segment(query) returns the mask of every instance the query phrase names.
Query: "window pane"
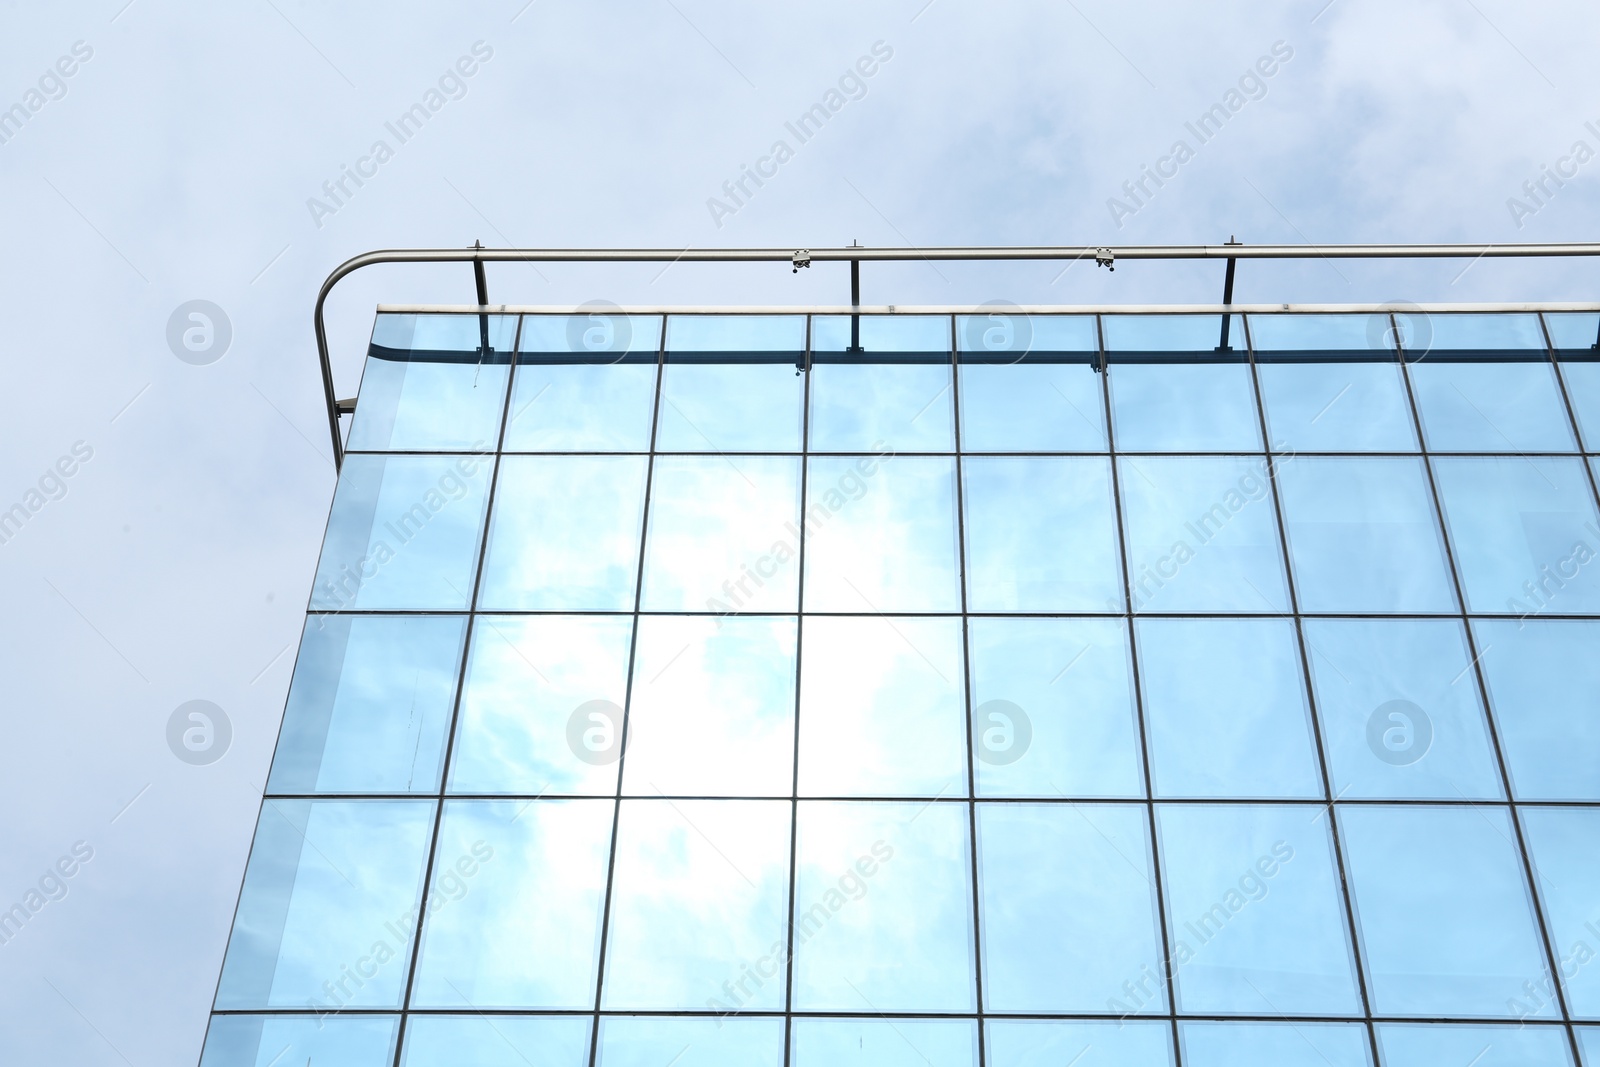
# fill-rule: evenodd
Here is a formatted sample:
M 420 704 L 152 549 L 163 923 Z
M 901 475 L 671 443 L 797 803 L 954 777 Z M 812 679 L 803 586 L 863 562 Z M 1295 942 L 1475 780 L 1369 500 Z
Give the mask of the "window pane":
M 378 314 L 347 442 L 348 450 L 482 451 L 494 448 L 498 440 L 517 322 L 516 316 Z M 486 323 L 489 351 L 484 351 L 481 325 Z
M 1600 316 L 1593 312 L 1565 313 L 1547 313 L 1543 315 L 1554 347 L 1559 353 L 1594 350 L 1600 343 Z
M 1362 1008 L 1348 941 L 1340 884 L 1323 809 L 1304 806 L 1225 805 L 1159 805 L 1157 820 L 1180 1011 L 1196 1013 L 1360 1015 Z
M 1220 342 L 1222 315 L 1187 314 L 1130 315 L 1123 314 L 1101 315 L 1106 350 L 1111 353 L 1158 354 L 1191 353 L 1215 353 Z M 1244 351 L 1245 337 L 1240 317 L 1234 316 L 1230 326 L 1230 350 Z
M 960 599 L 957 571 L 957 536 L 954 462 L 948 458 L 892 457 L 810 458 L 807 485 L 805 603 L 807 611 L 853 612 L 959 611 Z
M 1142 796 L 1143 786 L 1126 625 L 1122 620 L 1010 619 L 970 619 L 973 747 L 979 796 L 1097 797 Z
M 972 892 L 966 804 L 810 801 L 799 803 L 794 917 L 793 1010 L 973 1012 L 975 978 L 972 963 Z
M 1286 620 L 1195 620 L 1139 619 L 1136 626 L 1155 795 L 1169 797 L 1310 797 L 1323 795 L 1293 624 Z
M 1289 610 L 1276 522 L 1264 460 L 1240 458 L 1155 457 L 1117 460 L 1128 542 L 1128 559 L 1135 611 L 1207 612 Z
M 1530 353 L 1541 357 L 1547 348 L 1536 313 L 1451 313 L 1433 314 L 1417 313 L 1401 317 L 1410 319 L 1402 343 L 1413 358 L 1425 353 L 1435 355 L 1443 353 Z
M 1227 1023 L 1190 1021 L 1181 1023 L 1185 1067 L 1368 1067 L 1371 1059 L 1366 1027 L 1360 1024 L 1288 1023 Z
M 1165 1022 L 1108 1021 L 1100 1022 L 1077 1021 L 991 1020 L 986 1023 L 987 1054 L 990 1067 L 1061 1067 L 1064 1063 L 1077 1067 L 1168 1067 L 1172 1064 L 1171 1031 Z
M 448 616 L 310 616 L 304 633 L 272 768 L 269 793 L 351 792 L 392 793 L 437 791 L 465 635 L 465 618 Z
M 1227 362 L 1198 361 L 1199 357 L 1186 356 L 1163 362 L 1128 362 L 1126 357 L 1111 356 L 1108 372 L 1117 450 L 1122 451 L 1256 451 L 1262 448 L 1250 370 L 1242 353 Z
M 1345 806 L 1338 813 L 1374 1013 L 1391 1015 L 1508 1017 L 1520 1014 L 1511 1004 L 1525 995 L 1522 983 L 1539 979 L 1546 969 L 1540 940 L 1530 912 L 1525 881 L 1504 807 Z M 1534 1014 L 1551 1018 L 1555 1010 L 1548 1004 Z
M 1344 357 L 1393 360 L 1395 351 L 1392 326 L 1387 313 L 1371 314 L 1252 314 L 1248 316 L 1252 346 L 1259 358 L 1276 359 L 1284 357 L 1312 358 L 1339 353 Z
M 948 316 L 908 315 L 838 315 L 812 317 L 812 348 L 815 353 L 847 353 L 852 349 L 852 325 L 859 327 L 859 349 L 869 354 L 907 354 L 943 357 L 948 364 L 951 350 L 951 321 Z
M 509 451 L 644 451 L 649 449 L 661 326 L 661 317 L 595 313 L 573 316 L 525 315 L 504 447 Z
M 1091 458 L 1015 458 L 963 459 L 969 594 L 969 611 L 1122 611 L 1123 593 L 1108 462 Z
M 813 355 L 810 450 L 824 452 L 859 452 L 891 450 L 898 452 L 946 452 L 954 450 L 952 370 L 947 340 L 943 352 L 932 355 L 908 353 Z
M 1399 364 L 1391 358 L 1381 362 L 1260 362 L 1258 372 L 1273 450 L 1296 452 L 1339 451 L 1417 451 L 1416 436 Z
M 1600 1019 L 1600 972 L 1592 965 L 1600 936 L 1600 891 L 1600 808 L 1546 808 L 1521 808 L 1521 817 L 1552 946 L 1557 954 L 1569 1011 L 1574 1018 Z M 1536 981 L 1532 995 L 1525 990 L 1521 1002 L 1531 1009 L 1535 1001 L 1555 999 L 1543 981 Z
M 616 785 L 632 624 L 628 617 L 480 617 L 474 626 L 449 782 L 451 792 L 545 794 L 613 794 Z
M 1029 316 L 997 309 L 992 315 L 957 317 L 962 448 L 967 451 L 1103 451 L 1107 448 L 1096 326 L 1094 316 Z
M 1481 662 L 1513 787 L 1519 800 L 1600 800 L 1600 623 L 1570 620 L 1473 621 Z
M 965 796 L 967 760 L 962 682 L 961 619 L 807 618 L 804 622 L 801 667 L 799 746 L 799 783 L 801 796 Z
M 393 1060 L 398 1021 L 396 1016 L 248 1015 L 215 1015 L 211 1018 L 200 1067 L 277 1067 L 308 1062 L 338 1064 L 342 1067 L 387 1067 Z
M 784 1020 L 780 1018 L 711 1018 L 610 1016 L 601 1019 L 597 1067 L 741 1067 L 780 1067 L 784 1060 Z
M 1537 362 L 1500 362 L 1471 359 L 1455 360 L 1435 350 L 1426 361 L 1411 364 L 1409 368 L 1428 448 L 1439 451 L 1525 452 L 1575 450 L 1565 407 L 1558 392 L 1554 371 L 1540 351 Z
M 1307 612 L 1450 612 L 1457 609 L 1430 490 L 1420 459 L 1300 457 L 1278 464 L 1277 472 L 1301 609 Z
M 979 1067 L 976 1020 L 800 1018 L 794 1021 L 792 1064 L 796 1067 Z
M 624 775 L 624 792 L 635 795 L 680 795 L 789 796 L 793 781 L 796 638 L 795 619 L 656 617 L 640 618 L 629 718 L 630 742 Z
M 455 1067 L 469 1063 L 477 1067 L 587 1067 L 591 1016 L 544 1017 L 414 1015 L 408 1021 L 402 1067 Z
M 507 457 L 503 463 L 489 535 L 479 603 L 480 610 L 629 610 L 633 608 L 646 468 L 644 457 Z
M 1584 1067 L 1600 1067 L 1600 1027 L 1578 1027 L 1577 1030 Z
M 1095 316 L 1089 315 L 1030 315 L 1005 304 L 994 304 L 987 313 L 975 315 L 957 315 L 956 320 L 956 337 L 959 352 L 973 355 L 974 362 L 1001 365 L 1013 364 L 1029 356 L 1059 356 L 1069 354 L 1098 355 L 1099 342 Z M 1091 365 L 1094 359 L 1080 359 L 1079 364 Z
M 798 316 L 682 316 L 669 317 L 657 447 L 664 452 L 800 451 L 805 359 L 805 318 Z
M 987 1011 L 1160 1013 L 1167 1010 L 1144 805 L 988 804 L 978 806 L 979 873 L 985 1006 Z
M 538 800 L 530 801 L 454 801 L 447 803 L 435 853 L 433 900 L 429 906 L 412 995 L 412 1007 L 531 1008 L 587 1008 L 594 1004 L 599 934 L 614 802 L 606 800 Z
M 458 610 L 467 608 L 477 563 L 487 489 L 493 469 L 491 457 L 391 456 L 350 455 L 345 461 L 336 491 L 310 603 L 311 610 Z
M 1445 457 L 1434 460 L 1440 495 L 1470 610 L 1493 613 L 1600 613 L 1600 567 L 1586 566 L 1600 549 L 1600 537 L 1591 490 L 1580 460 L 1563 458 Z
M 1565 384 L 1567 394 L 1587 451 L 1592 452 L 1600 451 L 1600 359 L 1594 351 L 1584 352 L 1582 360 L 1572 353 L 1563 353 L 1560 372 Z
M 800 459 L 740 456 L 736 457 L 663 457 L 656 460 L 652 477 L 642 607 L 646 611 L 796 611 L 798 589 L 798 524 L 800 503 Z
M 1376 1028 L 1385 1067 L 1437 1067 L 1441 1064 L 1470 1063 L 1475 1067 L 1568 1067 L 1573 1062 L 1564 1028 L 1548 1026 L 1533 1027 L 1380 1024 Z
M 780 1011 L 784 1008 L 791 807 L 788 801 L 628 800 L 621 805 L 611 901 L 603 1007 L 613 1009 Z
M 1502 791 L 1461 624 L 1454 620 L 1307 620 L 1303 627 L 1334 792 L 1338 797 L 1431 799 L 1500 798 Z
M 217 1009 L 296 1008 L 330 1011 L 345 1007 L 379 1008 L 399 1007 L 405 984 L 434 804 L 421 801 L 267 800 L 261 812 L 216 999 Z

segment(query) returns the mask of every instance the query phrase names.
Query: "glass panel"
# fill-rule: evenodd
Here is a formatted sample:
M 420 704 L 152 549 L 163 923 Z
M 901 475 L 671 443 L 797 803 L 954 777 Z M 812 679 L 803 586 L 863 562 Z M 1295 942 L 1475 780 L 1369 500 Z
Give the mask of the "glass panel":
M 797 625 L 795 619 L 659 617 L 640 618 L 629 720 L 630 741 L 624 775 L 624 793 L 640 795 L 790 796 L 793 780 Z
M 408 1020 L 404 1055 L 400 1067 L 460 1067 L 463 1063 L 478 1067 L 587 1067 L 591 1016 L 548 1017 L 415 1015 Z
M 451 792 L 544 794 L 612 794 L 616 786 L 632 624 L 630 617 L 480 617 L 475 626 L 462 699 L 450 778 Z
M 1111 1021 L 1098 1022 L 1078 1021 L 990 1020 L 986 1023 L 987 1057 L 990 1067 L 1062 1067 L 1065 1063 L 1077 1067 L 1169 1067 L 1173 1063 L 1170 1026 L 1163 1022 Z
M 661 326 L 660 316 L 611 315 L 598 308 L 590 314 L 571 316 L 529 315 L 524 318 L 504 448 L 509 451 L 645 451 L 649 449 Z
M 1366 1026 L 1359 1024 L 1286 1023 L 1227 1023 L 1188 1021 L 1181 1024 L 1185 1067 L 1366 1067 L 1372 1063 Z
M 1215 353 L 1220 342 L 1222 316 L 1201 314 L 1169 314 L 1147 315 L 1110 314 L 1101 316 L 1107 353 L 1163 354 L 1182 353 Z M 1245 347 L 1245 337 L 1240 317 L 1234 316 L 1229 327 L 1230 350 L 1242 352 Z
M 1393 360 L 1395 351 L 1393 329 L 1387 314 L 1295 314 L 1252 314 L 1248 316 L 1252 347 L 1259 357 L 1274 360 L 1284 357 L 1315 357 L 1338 353 L 1345 357 Z
M 1348 941 L 1340 883 L 1321 807 L 1238 805 L 1157 805 L 1157 819 L 1179 1009 L 1191 1013 L 1361 1015 L 1362 1007 Z
M 960 618 L 916 619 L 807 617 L 804 621 L 799 724 L 799 792 L 806 796 L 966 796 L 965 713 L 962 694 L 962 639 Z
M 1339 797 L 1431 799 L 1501 798 L 1502 789 L 1461 624 L 1454 620 L 1306 620 L 1304 630 L 1334 792 Z
M 1600 1067 L 1600 1027 L 1577 1027 L 1576 1030 L 1579 1040 L 1584 1067 Z
M 801 445 L 805 352 L 805 318 L 798 316 L 710 316 L 682 315 L 668 319 L 666 364 L 663 373 L 657 449 L 664 451 L 713 452 L 762 451 L 799 452 Z
M 448 801 L 435 852 L 434 880 L 412 994 L 412 1007 L 481 1008 L 586 1008 L 594 1004 L 600 923 L 614 802 L 606 800 L 537 800 L 529 801 Z
M 629 610 L 633 608 L 647 460 L 643 457 L 509 457 L 504 460 L 491 523 L 479 602 L 480 610 Z
M 711 1018 L 602 1016 L 596 1067 L 731 1067 L 780 1067 L 784 1060 L 784 1020 L 780 1018 Z
M 398 1016 L 258 1015 L 213 1015 L 210 1022 L 200 1067 L 282 1067 L 306 1063 L 329 1063 L 347 1067 L 386 1067 L 393 1062 Z
M 1600 567 L 1587 566 L 1600 551 L 1600 532 L 1590 487 L 1580 460 L 1564 458 L 1446 457 L 1433 460 L 1446 521 L 1471 611 L 1491 613 L 1600 613 Z
M 957 315 L 956 320 L 956 341 L 964 363 L 970 353 L 976 363 L 1002 365 L 1014 364 L 1028 356 L 1057 356 L 1067 354 L 1098 354 L 1099 343 L 1095 317 L 1091 315 L 1030 315 L 1006 304 L 993 304 L 989 312 L 977 315 Z M 1079 364 L 1092 365 L 1094 360 L 1080 360 Z
M 1417 313 L 1401 317 L 1410 320 L 1402 342 L 1411 358 L 1419 358 L 1422 353 L 1500 353 L 1523 352 L 1542 357 L 1547 347 L 1536 313 L 1449 313 L 1435 314 Z
M 497 445 L 517 323 L 516 316 L 378 314 L 347 441 L 349 450 L 490 451 Z M 482 347 L 486 335 L 489 351 Z
M 1364 452 L 1417 450 L 1416 437 L 1399 365 L 1392 362 L 1280 362 L 1259 364 L 1258 372 L 1273 450 L 1293 452 L 1342 451 Z
M 960 611 L 960 594 L 957 571 L 957 534 L 954 461 L 947 458 L 882 456 L 808 459 L 804 601 L 806 610 L 825 612 L 873 612 Z
M 1553 367 L 1539 355 L 1539 362 L 1454 361 L 1436 351 L 1426 361 L 1411 364 L 1409 368 L 1428 448 L 1438 451 L 1524 452 L 1573 451 L 1575 446 L 1564 403 L 1560 397 Z
M 1544 316 L 1554 348 L 1559 352 L 1588 351 L 1600 346 L 1600 316 L 1593 312 L 1563 313 L 1547 313 Z
M 1286 620 L 1197 620 L 1139 619 L 1136 626 L 1155 795 L 1166 797 L 1314 797 L 1323 795 L 1293 624 Z
M 1442 1064 L 1470 1064 L 1474 1067 L 1570 1067 L 1572 1059 L 1564 1028 L 1552 1026 L 1533 1027 L 1379 1024 L 1376 1029 L 1385 1067 L 1437 1067 Z
M 1011 619 L 974 618 L 968 621 L 972 677 L 972 724 L 979 796 L 1106 797 L 1143 796 L 1143 785 L 1126 626 L 1121 620 Z
M 1543 951 L 1530 911 L 1525 882 L 1505 808 L 1479 805 L 1452 807 L 1344 806 L 1338 812 L 1373 1012 L 1388 1015 L 1508 1017 L 1520 1014 L 1514 1006 L 1526 981 L 1538 981 L 1545 970 Z M 1556 1013 L 1548 1004 L 1533 1014 L 1548 1018 Z
M 1235 362 L 1199 362 L 1188 356 L 1189 362 L 1131 363 L 1112 357 L 1108 372 L 1117 450 L 1122 451 L 1257 451 L 1262 448 L 1250 370 L 1240 355 Z
M 1301 457 L 1279 463 L 1277 473 L 1301 610 L 1307 612 L 1452 612 L 1457 609 L 1431 493 L 1421 461 L 1407 458 L 1341 458 Z
M 465 638 L 466 619 L 447 616 L 310 616 L 304 632 L 269 781 L 269 793 L 400 793 L 437 791 Z
M 793 1022 L 793 1067 L 979 1067 L 977 1020 L 800 1018 Z
M 1095 321 L 1092 316 L 1029 316 L 996 310 L 993 315 L 957 317 L 962 449 L 971 452 L 1018 451 L 1105 451 L 1107 444 Z
M 1592 966 L 1600 951 L 1600 849 L 1600 808 L 1523 808 L 1520 812 L 1552 947 L 1558 957 L 1568 1008 L 1573 1018 L 1600 1019 L 1600 969 Z M 1520 1002 L 1530 1010 L 1542 1002 L 1555 1000 L 1546 974 L 1525 992 Z
M 1600 316 L 1593 313 L 1546 313 L 1545 318 L 1559 361 L 1561 375 L 1587 451 L 1600 450 L 1600 350 Z
M 798 528 L 800 501 L 800 459 L 742 456 L 735 459 L 720 457 L 664 457 L 656 459 L 652 481 L 641 608 L 648 611 L 796 611 L 798 591 Z
M 978 806 L 979 873 L 985 1006 L 987 1011 L 1162 1013 L 1167 1009 L 1144 805 L 986 804 Z
M 971 1012 L 975 1007 L 972 943 L 973 904 L 966 804 L 813 801 L 799 803 L 794 915 L 793 1010 Z
M 1156 457 L 1134 459 L 1126 457 L 1117 459 L 1125 522 L 1134 611 L 1208 612 L 1289 610 L 1276 522 L 1265 460 L 1244 458 Z
M 850 351 L 849 316 L 813 318 L 813 340 L 810 449 L 814 451 L 895 452 L 953 451 L 954 446 L 950 324 L 948 317 L 861 317 L 861 351 Z
M 1472 626 L 1477 637 L 1483 671 L 1513 787 L 1519 800 L 1600 800 L 1600 622 L 1560 620 L 1474 621 Z
M 621 804 L 611 897 L 603 1006 L 612 1009 L 779 1011 L 784 1009 L 791 808 L 789 801 L 629 800 Z
M 378 1008 L 399 1007 L 405 985 L 434 805 L 423 801 L 267 800 L 261 812 L 216 999 L 217 1009 L 290 1008 L 335 1011 L 344 1007 Z
M 345 461 L 336 491 L 310 603 L 312 611 L 365 610 L 461 610 L 468 606 L 478 555 L 488 486 L 493 469 L 493 457 L 389 456 L 350 455 Z

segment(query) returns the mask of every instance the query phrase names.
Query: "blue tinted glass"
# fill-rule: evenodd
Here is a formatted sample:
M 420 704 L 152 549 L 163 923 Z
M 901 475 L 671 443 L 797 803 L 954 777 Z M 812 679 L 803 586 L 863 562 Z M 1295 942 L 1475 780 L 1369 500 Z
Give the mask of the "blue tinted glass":
M 1170 1027 L 1165 1022 L 1109 1021 L 1005 1021 L 990 1019 L 985 1025 L 988 1064 L 992 1067 L 1060 1067 L 1065 1063 L 1076 1067 L 1170 1067 L 1172 1060 Z
M 643 451 L 649 449 L 661 321 L 659 317 L 597 314 L 578 316 L 524 316 L 504 447 L 509 451 Z
M 1161 1013 L 1167 1010 L 1146 817 L 1143 805 L 1006 804 L 978 806 L 979 883 L 985 1007 L 988 1011 Z
M 780 1018 L 706 1018 L 620 1016 L 601 1017 L 596 1067 L 766 1067 L 780 1067 L 784 1061 L 784 1020 Z
M 498 440 L 517 321 L 513 316 L 378 314 L 347 443 L 349 450 L 480 451 L 493 448 Z M 482 347 L 486 335 L 489 349 Z
M 1564 403 L 1560 396 L 1553 367 L 1540 356 L 1539 361 L 1507 362 L 1472 360 L 1451 360 L 1436 351 L 1425 361 L 1411 364 L 1409 370 L 1428 447 L 1436 451 L 1522 452 L 1573 451 L 1575 446 Z
M 664 451 L 715 452 L 758 451 L 796 451 L 800 450 L 804 379 L 805 319 L 797 316 L 673 316 L 668 320 L 666 365 L 663 371 L 657 449 Z
M 1199 353 L 1215 352 L 1221 340 L 1222 316 L 1198 314 L 1128 315 L 1112 314 L 1102 316 L 1106 351 L 1111 352 L 1166 353 L 1194 352 Z M 1230 349 L 1242 353 L 1245 348 L 1245 337 L 1240 317 L 1234 316 L 1229 328 Z
M 602 1007 L 612 1009 L 782 1011 L 785 1002 L 786 920 L 788 906 L 791 804 L 787 801 L 629 800 L 621 804 L 613 870 Z
M 1338 797 L 1432 799 L 1499 798 L 1502 792 L 1462 626 L 1456 620 L 1306 620 L 1304 632 L 1334 792 Z
M 1560 365 L 1560 373 L 1587 452 L 1600 451 L 1600 361 L 1592 358 L 1587 360 L 1564 359 Z M 1594 357 L 1593 352 L 1585 354 Z
M 800 517 L 800 459 L 787 457 L 658 457 L 653 470 L 643 578 L 642 609 L 649 611 L 796 611 L 799 580 L 797 524 Z
M 478 555 L 487 490 L 494 460 L 484 457 L 371 456 L 351 455 L 343 464 L 310 602 L 311 610 L 459 610 L 468 606 Z
M 1264 460 L 1241 458 L 1162 457 L 1124 458 L 1118 460 L 1119 482 L 1125 516 L 1134 611 L 1211 612 L 1248 611 L 1289 611 L 1276 522 Z
M 447 803 L 435 850 L 434 875 L 411 1000 L 412 1007 L 481 1008 L 583 1008 L 593 1006 L 601 915 L 614 804 L 606 800 L 456 801 Z
M 954 450 L 952 370 L 947 355 L 942 362 L 871 361 L 867 355 L 858 362 L 815 363 L 812 370 L 812 382 L 810 450 L 826 452 L 862 452 L 890 450 L 900 452 L 942 452 Z
M 1600 800 L 1600 623 L 1572 620 L 1473 621 L 1482 667 L 1515 795 L 1521 800 Z
M 416 1015 L 408 1019 L 402 1067 L 455 1067 L 466 1062 L 478 1067 L 587 1067 L 591 1016 L 544 1017 Z
M 1322 809 L 1300 806 L 1224 805 L 1159 805 L 1157 819 L 1179 1010 L 1194 1013 L 1360 1015 L 1362 1008 L 1348 940 L 1339 878 Z
M 1136 626 L 1154 792 L 1165 797 L 1307 797 L 1323 795 L 1312 737 L 1299 655 L 1292 623 L 1285 620 L 1199 620 L 1139 619 Z
M 799 723 L 799 791 L 806 796 L 966 796 L 967 752 L 962 670 L 961 622 L 960 618 L 808 617 L 803 621 Z
M 1291 1023 L 1227 1023 L 1190 1021 L 1181 1024 L 1184 1063 L 1189 1067 L 1366 1067 L 1372 1062 L 1366 1027 L 1359 1024 Z
M 997 365 L 964 361 L 959 368 L 962 449 L 969 452 L 1028 451 L 1104 451 L 1107 447 L 1100 374 L 1092 363 L 1028 361 L 1012 365 Z
M 1508 314 L 1498 313 L 1413 313 L 1404 316 L 1403 343 L 1412 359 L 1425 352 L 1521 352 L 1544 353 L 1546 346 L 1537 315 L 1529 313 Z
M 1399 363 L 1389 362 L 1262 362 L 1257 367 L 1273 450 L 1301 452 L 1332 451 L 1415 451 L 1418 445 Z
M 1574 313 L 1545 313 L 1544 318 L 1548 328 L 1553 347 L 1559 351 L 1580 351 L 1593 350 L 1600 342 L 1600 316 L 1592 312 Z
M 200 1067 L 278 1067 L 309 1062 L 338 1064 L 342 1067 L 387 1067 L 393 1060 L 398 1021 L 396 1016 L 218 1015 L 211 1018 Z
M 284 1007 L 329 1011 L 347 1007 L 399 1007 L 405 985 L 434 805 L 423 801 L 324 801 L 267 799 L 263 804 L 218 990 L 217 1009 Z
M 1376 1029 L 1385 1067 L 1437 1067 L 1442 1064 L 1470 1064 L 1474 1067 L 1570 1067 L 1572 1060 L 1567 1037 L 1563 1028 L 1556 1026 L 1533 1027 L 1379 1024 Z
M 969 610 L 984 612 L 1027 611 L 1101 611 L 1109 603 L 1121 610 L 1123 593 L 1108 462 L 1097 458 L 1006 458 L 962 460 Z
M 1108 371 L 1116 445 L 1119 451 L 1254 451 L 1262 448 L 1250 370 L 1244 362 L 1201 362 L 1197 356 L 1184 361 L 1140 363 L 1120 362 L 1113 358 Z
M 866 353 L 939 354 L 947 357 L 951 351 L 951 319 L 945 316 L 887 315 L 835 316 L 814 316 L 812 320 L 812 348 L 815 353 L 838 353 L 851 351 L 852 343 L 852 326 L 858 323 L 860 348 Z
M 478 607 L 485 610 L 631 610 L 634 604 L 646 467 L 644 457 L 509 457 L 504 461 L 497 486 Z
M 807 611 L 842 612 L 959 611 L 960 597 L 957 570 L 957 534 L 954 461 L 945 457 L 898 457 L 810 458 L 806 492 L 804 602 Z
M 616 786 L 632 624 L 628 617 L 576 616 L 484 617 L 475 622 L 463 691 L 449 783 L 452 792 L 547 794 L 612 794 Z
M 1373 1012 L 1388 1015 L 1517 1017 L 1524 982 L 1537 982 L 1545 970 L 1543 949 L 1531 914 L 1525 880 L 1506 812 L 1501 806 L 1450 807 L 1345 806 L 1338 814 Z M 1556 1011 L 1548 1003 L 1531 1014 L 1550 1018 Z
M 1575 614 L 1600 612 L 1600 567 L 1591 565 L 1600 547 L 1600 537 L 1591 490 L 1580 460 L 1567 458 L 1443 457 L 1434 460 L 1440 495 L 1470 610 L 1477 612 L 1526 614 L 1537 613 Z
M 1277 469 L 1290 554 L 1302 612 L 1451 612 L 1457 608 L 1431 492 L 1421 460 L 1405 458 L 1356 458 L 1300 457 L 1280 462 Z
M 792 1046 L 794 1067 L 979 1067 L 976 1020 L 796 1018 Z
M 1395 351 L 1392 326 L 1386 314 L 1253 314 L 1248 317 L 1252 347 L 1257 353 L 1270 358 L 1277 354 L 1345 353 L 1360 357 L 1389 357 Z
M 348 792 L 391 793 L 436 791 L 456 688 L 465 633 L 465 618 L 446 616 L 310 616 L 303 638 L 272 768 L 268 791 L 277 793 Z
M 927 1012 L 971 1012 L 976 1004 L 972 929 L 973 907 L 966 804 L 803 801 L 799 803 L 793 921 L 793 1009 L 798 1011 Z
M 1012 363 L 1030 354 L 1098 353 L 1099 345 L 1095 317 L 1088 315 L 1029 315 L 1008 305 L 996 304 L 985 314 L 956 316 L 956 336 L 958 351 L 979 357 L 979 362 Z
M 1558 957 L 1568 1008 L 1573 1018 L 1600 1019 L 1600 968 L 1592 966 L 1600 952 L 1600 856 L 1600 808 L 1522 808 L 1520 813 L 1551 943 Z M 1542 980 L 1535 983 L 1534 994 L 1522 997 L 1525 1004 L 1534 998 L 1554 1000 L 1554 991 Z
M 1578 1027 L 1577 1030 L 1583 1062 L 1583 1067 L 1600 1067 L 1600 1027 Z
M 978 794 L 982 796 L 1087 797 L 1139 796 L 1143 788 L 1126 625 L 1122 620 L 1008 619 L 973 618 L 969 622 L 969 647 L 972 676 L 972 726 Z

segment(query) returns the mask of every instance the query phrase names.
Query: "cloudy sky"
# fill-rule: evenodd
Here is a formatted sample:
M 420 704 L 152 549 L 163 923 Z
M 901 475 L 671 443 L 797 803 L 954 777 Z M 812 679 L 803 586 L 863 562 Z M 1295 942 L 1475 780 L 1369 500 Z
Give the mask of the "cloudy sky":
M 77 847 L 66 889 L 0 950 L 0 1062 L 156 1065 L 197 1058 L 279 719 L 334 482 L 309 316 L 320 281 L 348 255 L 388 246 L 773 246 L 1107 243 L 1594 240 L 1600 213 L 1600 72 L 1592 62 L 1600 8 L 1573 0 L 1333 0 L 1329 3 L 898 0 L 757 7 L 706 0 L 480 0 L 444 5 L 253 0 L 224 4 L 115 0 L 39 5 L 10 1 L 0 51 L 0 185 L 7 228 L 0 257 L 7 324 L 0 408 L 0 510 L 24 503 L 30 517 L 0 545 L 4 743 L 0 745 L 0 911 L 21 899 Z M 866 303 L 1214 301 L 1221 292 L 1218 265 L 970 266 L 917 264 L 866 268 Z M 1241 301 L 1595 299 L 1600 271 L 1583 263 L 1359 264 L 1243 265 Z M 491 300 L 524 303 L 840 303 L 849 291 L 844 267 L 490 267 Z M 469 269 L 371 269 L 340 288 L 329 313 L 341 394 L 353 391 L 375 302 L 469 302 Z M 233 725 L 227 755 L 206 767 L 179 761 L 167 745 L 168 718 L 189 700 L 214 701 Z M 176 358 L 167 331 L 175 310 L 195 299 L 223 308 L 231 338 L 220 359 L 201 365 Z M 789 127 L 818 102 L 838 110 L 803 142 Z M 1189 127 L 1217 103 L 1237 107 L 1203 142 Z M 389 128 L 417 103 L 437 106 L 404 140 Z M 1149 166 L 1177 174 L 1133 197 L 1123 190 Z M 772 175 L 733 198 L 723 189 L 758 164 Z M 1523 187 L 1558 166 L 1570 175 L 1532 198 Z

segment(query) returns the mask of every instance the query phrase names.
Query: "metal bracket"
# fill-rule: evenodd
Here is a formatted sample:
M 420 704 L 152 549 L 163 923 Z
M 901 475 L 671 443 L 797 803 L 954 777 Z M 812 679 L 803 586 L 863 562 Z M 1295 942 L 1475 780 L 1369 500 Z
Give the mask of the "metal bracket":
M 808 249 L 794 251 L 792 258 L 792 273 L 797 273 L 800 268 L 809 268 L 811 265 L 811 255 Z
M 1097 266 L 1101 267 L 1105 267 L 1114 272 L 1115 255 L 1110 248 L 1104 247 L 1100 247 L 1095 249 L 1095 258 Z
M 355 410 L 357 401 L 354 397 L 344 399 L 336 400 L 336 409 L 339 415 L 353 414 Z

